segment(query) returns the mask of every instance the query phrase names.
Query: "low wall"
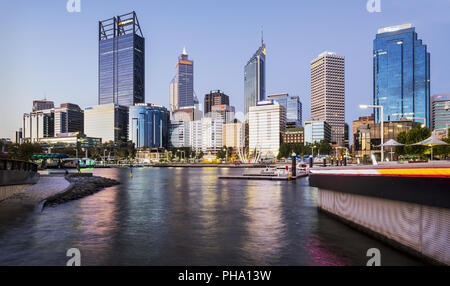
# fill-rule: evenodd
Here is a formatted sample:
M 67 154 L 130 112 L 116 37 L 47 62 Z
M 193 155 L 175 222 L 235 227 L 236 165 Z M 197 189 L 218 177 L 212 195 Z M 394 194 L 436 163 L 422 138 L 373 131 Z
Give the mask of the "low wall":
M 26 184 L 22 185 L 16 185 L 4 186 L 0 186 L 0 202 L 18 193 L 23 191 L 26 187 L 30 186 L 29 184 Z
M 381 236 L 387 242 L 393 241 L 405 247 L 414 254 L 418 254 L 434 261 L 445 264 L 450 265 L 450 209 L 392 200 L 327 190 L 319 188 L 318 195 L 318 207 L 323 210 L 356 225 Z

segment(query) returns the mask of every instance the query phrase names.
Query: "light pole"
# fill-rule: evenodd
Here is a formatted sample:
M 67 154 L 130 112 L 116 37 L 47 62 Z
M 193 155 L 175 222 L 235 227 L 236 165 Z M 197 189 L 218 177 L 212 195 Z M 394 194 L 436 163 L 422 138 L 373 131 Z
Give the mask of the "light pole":
M 380 127 L 381 131 L 381 162 L 385 161 L 384 160 L 384 145 L 383 147 L 384 141 L 384 123 L 383 125 L 384 119 L 384 109 L 382 105 L 361 105 L 359 106 L 361 109 L 374 108 L 379 108 L 381 111 L 381 123 Z

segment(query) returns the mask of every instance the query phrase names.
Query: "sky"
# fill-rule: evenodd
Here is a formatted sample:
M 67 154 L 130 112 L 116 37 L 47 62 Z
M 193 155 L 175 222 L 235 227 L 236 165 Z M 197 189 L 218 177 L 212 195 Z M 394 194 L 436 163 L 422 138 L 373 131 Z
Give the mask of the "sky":
M 67 0 L 26 1 L 19 0 L 11 1 L 0 0 L 0 10 L 2 14 L 2 28 L 0 32 L 0 138 L 14 138 L 14 132 L 20 128 L 23 114 L 31 111 L 33 98 L 54 100 L 56 105 L 67 102 L 79 104 L 83 108 L 98 103 L 98 21 L 106 19 L 135 10 L 145 38 L 146 50 L 146 102 L 169 106 L 169 84 L 175 73 L 175 63 L 185 45 L 189 55 L 194 61 L 194 90 L 201 102 L 210 90 L 221 90 L 230 96 L 230 103 L 235 106 L 237 111 L 242 111 L 244 106 L 244 66 L 260 45 L 262 26 L 267 49 L 266 62 L 266 94 L 287 93 L 300 96 L 303 106 L 303 121 L 310 119 L 310 61 L 326 50 L 345 56 L 346 72 L 346 120 L 349 124 L 359 116 L 368 115 L 371 111 L 358 109 L 359 104 L 372 103 L 372 54 L 373 40 L 379 28 L 411 22 L 431 54 L 431 94 L 450 93 L 450 16 L 450 0 L 381 0 L 381 12 L 370 13 L 366 8 L 367 0 L 320 0 L 310 1 L 288 0 L 182 0 L 129 0 L 125 1 L 105 0 L 81 0 L 81 12 L 69 13 L 66 8 Z

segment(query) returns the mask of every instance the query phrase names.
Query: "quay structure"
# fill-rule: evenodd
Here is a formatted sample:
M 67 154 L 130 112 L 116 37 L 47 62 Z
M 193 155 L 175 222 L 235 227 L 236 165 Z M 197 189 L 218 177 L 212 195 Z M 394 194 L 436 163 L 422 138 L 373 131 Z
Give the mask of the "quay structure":
M 364 167 L 316 168 L 310 170 L 309 182 L 311 186 L 318 188 L 318 208 L 323 211 L 401 250 L 408 252 L 434 264 L 450 265 L 450 163 L 426 163 L 423 164 L 383 165 Z

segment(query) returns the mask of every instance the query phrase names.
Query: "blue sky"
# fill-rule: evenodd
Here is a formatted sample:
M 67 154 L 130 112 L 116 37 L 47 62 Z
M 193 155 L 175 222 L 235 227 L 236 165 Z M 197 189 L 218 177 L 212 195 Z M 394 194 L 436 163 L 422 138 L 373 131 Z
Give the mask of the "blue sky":
M 381 0 L 382 12 L 370 14 L 366 9 L 366 0 L 318 0 L 314 1 L 284 0 L 248 0 L 244 1 L 186 0 L 143 1 L 81 0 L 81 13 L 67 13 L 65 0 L 25 1 L 7 1 L 1 0 L 2 21 L 0 55 L 0 115 L 0 137 L 13 137 L 13 132 L 21 127 L 22 113 L 31 111 L 33 99 L 47 98 L 55 101 L 57 105 L 64 102 L 72 102 L 84 107 L 97 104 L 98 40 L 98 21 L 136 10 L 146 41 L 146 102 L 169 106 L 169 83 L 175 72 L 175 62 L 185 44 L 190 57 L 195 61 L 195 92 L 201 101 L 209 90 L 221 89 L 230 96 L 231 103 L 238 110 L 243 110 L 243 66 L 260 45 L 260 29 L 264 26 L 264 37 L 267 48 L 267 81 L 266 90 L 268 94 L 287 92 L 293 95 L 299 95 L 303 103 L 304 120 L 310 117 L 310 85 L 309 62 L 325 49 L 346 56 L 346 120 L 349 124 L 359 116 L 368 114 L 368 110 L 359 110 L 358 104 L 372 102 L 372 43 L 378 28 L 411 22 L 431 53 L 431 83 L 432 93 L 450 93 L 450 17 L 450 0 Z

